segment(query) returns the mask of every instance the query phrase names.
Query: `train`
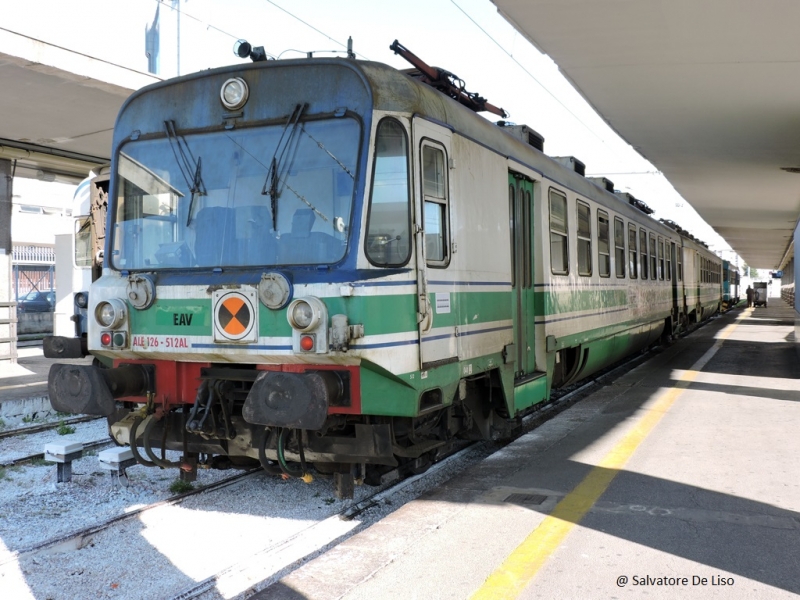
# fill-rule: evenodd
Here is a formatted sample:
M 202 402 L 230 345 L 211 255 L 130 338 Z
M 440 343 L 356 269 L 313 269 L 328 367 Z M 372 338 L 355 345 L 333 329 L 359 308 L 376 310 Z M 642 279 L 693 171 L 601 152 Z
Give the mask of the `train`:
M 393 474 L 421 472 L 463 440 L 497 439 L 518 428 L 521 416 L 549 401 L 552 393 L 634 353 L 686 331 L 721 310 L 723 263 L 707 246 L 670 221 L 657 221 L 643 201 L 616 191 L 610 180 L 585 178 L 585 165 L 573 157 L 551 158 L 544 153 L 543 138 L 528 126 L 488 120 L 478 112 L 488 104 L 447 71 L 399 70 L 375 61 L 315 57 L 289 60 L 256 60 L 159 82 L 135 92 L 121 107 L 114 129 L 102 271 L 88 292 L 86 350 L 105 364 L 53 363 L 47 382 L 51 401 L 58 411 L 107 417 L 111 435 L 144 465 L 174 468 L 187 480 L 201 467 L 261 467 L 281 477 L 333 477 L 339 497 L 351 496 L 354 484 L 377 484 Z M 181 459 L 168 460 L 165 450 L 180 451 Z
M 69 355 L 73 357 L 89 355 L 87 339 L 88 331 L 88 292 L 92 282 L 102 274 L 103 249 L 109 175 L 109 167 L 97 167 L 97 173 L 92 172 L 76 187 L 72 202 L 72 229 L 70 233 L 57 236 L 56 251 L 57 301 L 53 329 L 54 335 L 45 337 L 43 341 L 43 352 L 45 357 L 58 359 Z
M 741 301 L 740 292 L 740 285 L 741 275 L 738 265 L 734 264 L 727 260 L 723 260 L 722 299 L 722 309 L 727 310 L 736 306 Z

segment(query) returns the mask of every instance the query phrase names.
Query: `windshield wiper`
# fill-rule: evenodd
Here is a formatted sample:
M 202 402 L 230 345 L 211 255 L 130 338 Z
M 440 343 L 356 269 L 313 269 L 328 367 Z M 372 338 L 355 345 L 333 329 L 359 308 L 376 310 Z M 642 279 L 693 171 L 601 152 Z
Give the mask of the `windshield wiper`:
M 191 197 L 188 209 L 187 220 L 186 224 L 188 227 L 191 221 L 194 201 L 197 195 L 207 195 L 207 191 L 201 175 L 201 157 L 195 159 L 185 139 L 177 134 L 174 120 L 168 120 L 164 122 L 168 139 L 180 171 L 191 193 Z
M 296 105 L 284 126 L 283 131 L 274 152 L 262 190 L 261 195 L 270 195 L 273 226 L 273 230 L 277 230 L 277 200 L 281 192 L 279 188 L 281 182 L 285 183 L 282 174 L 288 171 L 291 164 L 283 165 L 287 150 L 291 147 L 294 142 L 300 119 L 309 104 L 304 103 Z
M 353 173 L 330 151 L 318 140 L 311 135 L 303 126 L 301 131 L 312 140 L 322 150 L 332 159 L 338 164 L 340 168 L 348 174 L 351 178 L 351 179 L 355 180 Z

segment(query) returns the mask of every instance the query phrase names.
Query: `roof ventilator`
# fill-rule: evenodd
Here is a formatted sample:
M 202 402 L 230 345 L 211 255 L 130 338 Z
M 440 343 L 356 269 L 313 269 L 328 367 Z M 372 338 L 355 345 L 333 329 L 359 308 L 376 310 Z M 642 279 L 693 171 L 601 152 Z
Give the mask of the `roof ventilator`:
M 514 137 L 542 152 L 544 148 L 544 137 L 536 131 L 526 125 L 517 125 L 507 121 L 499 120 L 495 124 Z
M 566 157 L 552 157 L 555 161 L 575 172 L 582 176 L 585 176 L 585 164 L 578 159 L 572 156 L 568 156 Z
M 611 193 L 615 193 L 615 187 L 614 182 L 604 177 L 588 177 L 587 180 L 593 183 L 599 187 Z
M 622 200 L 627 202 L 642 212 L 649 215 L 654 213 L 654 210 L 648 207 L 648 205 L 644 202 L 635 198 L 634 196 L 629 193 L 625 192 L 616 192 L 614 194 Z

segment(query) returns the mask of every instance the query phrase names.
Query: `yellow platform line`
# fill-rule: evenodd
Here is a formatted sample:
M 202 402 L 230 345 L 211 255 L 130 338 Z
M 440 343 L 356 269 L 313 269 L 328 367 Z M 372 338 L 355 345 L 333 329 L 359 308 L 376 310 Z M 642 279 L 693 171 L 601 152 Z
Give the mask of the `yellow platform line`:
M 649 408 L 647 412 L 623 438 L 553 510 L 486 580 L 482 586 L 471 596 L 471 600 L 486 600 L 515 599 L 531 581 L 552 554 L 602 495 L 642 442 L 656 426 L 678 398 L 736 328 L 743 314 L 721 332 L 714 346 L 708 351 L 668 390 Z

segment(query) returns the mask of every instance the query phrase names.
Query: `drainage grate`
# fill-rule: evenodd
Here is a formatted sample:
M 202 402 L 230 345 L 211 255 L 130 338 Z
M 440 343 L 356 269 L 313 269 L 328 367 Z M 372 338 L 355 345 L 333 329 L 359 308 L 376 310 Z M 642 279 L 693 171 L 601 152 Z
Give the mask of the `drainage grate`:
M 533 494 L 514 493 L 505 498 L 504 502 L 526 505 L 540 505 L 549 497 L 545 495 Z

